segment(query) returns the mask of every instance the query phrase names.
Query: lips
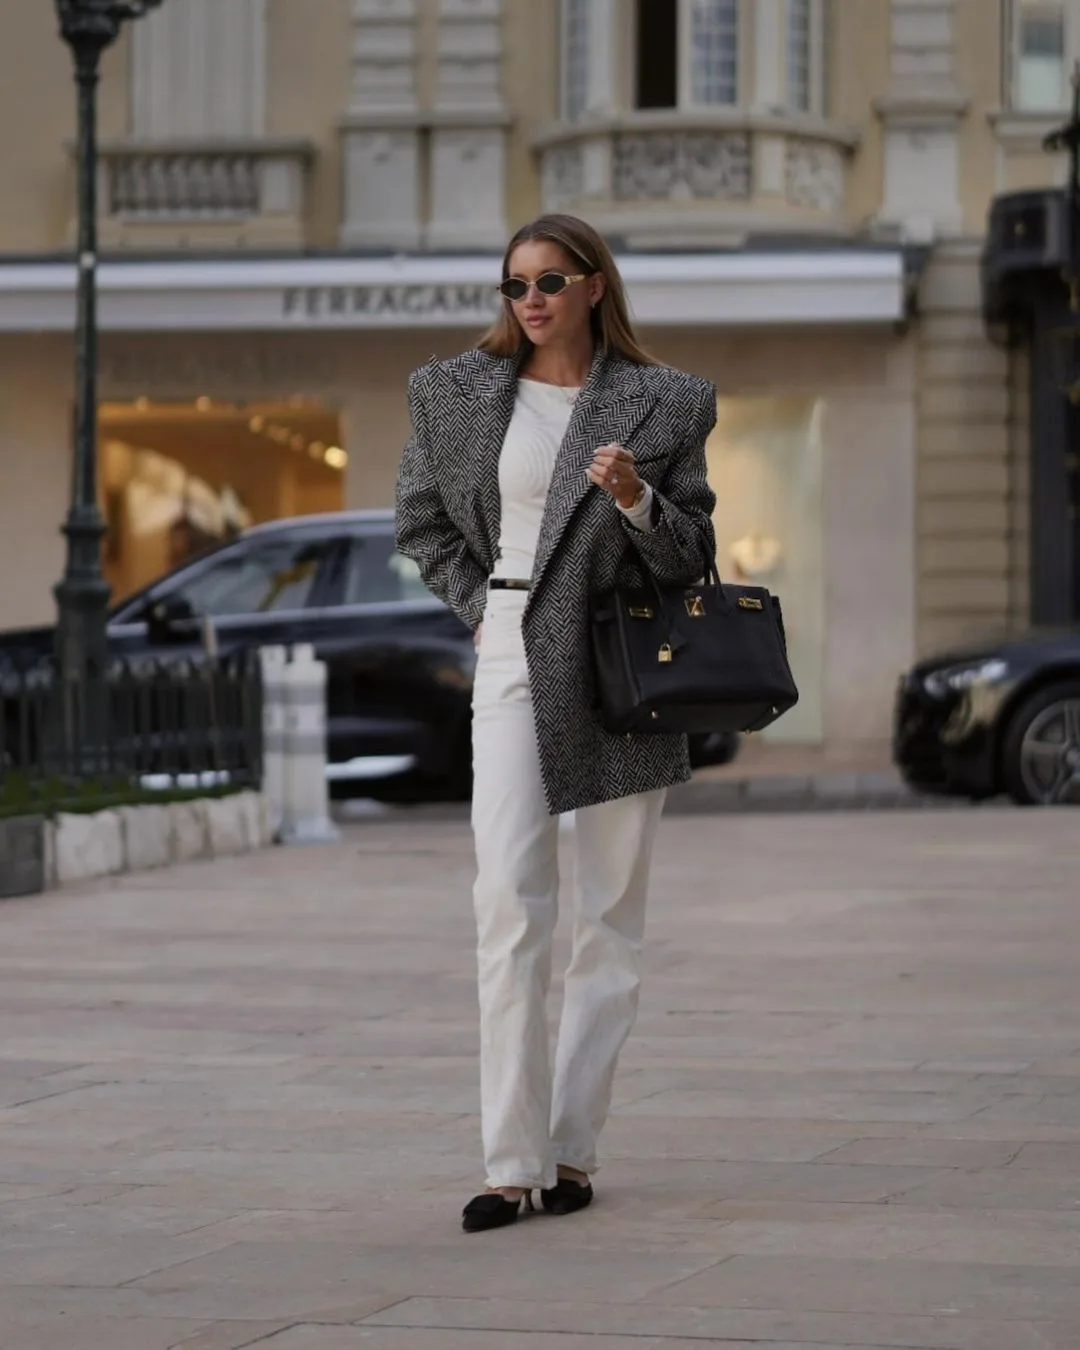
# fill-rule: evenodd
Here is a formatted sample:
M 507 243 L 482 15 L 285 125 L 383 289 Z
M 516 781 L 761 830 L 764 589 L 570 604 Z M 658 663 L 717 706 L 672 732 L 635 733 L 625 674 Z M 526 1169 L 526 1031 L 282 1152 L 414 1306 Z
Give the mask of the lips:
M 525 322 L 529 327 L 538 327 L 542 326 L 550 321 L 549 317 L 544 315 L 536 315 L 526 317 Z

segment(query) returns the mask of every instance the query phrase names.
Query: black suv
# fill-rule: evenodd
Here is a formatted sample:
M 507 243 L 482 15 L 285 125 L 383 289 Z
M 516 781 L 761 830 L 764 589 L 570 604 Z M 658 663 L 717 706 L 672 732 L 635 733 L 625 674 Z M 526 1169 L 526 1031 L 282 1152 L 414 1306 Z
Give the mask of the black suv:
M 290 518 L 257 526 L 197 559 L 188 562 L 111 609 L 108 628 L 111 651 L 126 658 L 151 655 L 157 660 L 199 657 L 210 629 L 222 657 L 243 648 L 310 643 L 327 667 L 328 777 L 335 795 L 439 797 L 468 795 L 471 777 L 470 712 L 475 656 L 471 632 L 423 585 L 415 565 L 395 549 L 393 511 L 382 509 Z M 52 650 L 53 631 L 44 628 L 0 634 L 0 650 L 30 656 Z M 732 737 L 693 738 L 692 753 L 695 764 L 724 762 L 734 755 L 737 743 Z

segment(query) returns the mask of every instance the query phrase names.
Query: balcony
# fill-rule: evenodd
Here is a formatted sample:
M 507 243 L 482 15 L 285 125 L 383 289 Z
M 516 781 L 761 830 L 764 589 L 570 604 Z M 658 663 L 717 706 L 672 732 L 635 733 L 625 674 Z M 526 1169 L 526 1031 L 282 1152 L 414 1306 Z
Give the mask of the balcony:
M 814 117 L 758 115 L 739 109 L 710 109 L 706 111 L 639 112 L 562 124 L 546 130 L 533 142 L 539 157 L 544 210 L 579 212 L 604 231 L 625 239 L 629 247 L 737 247 L 750 234 L 773 233 L 849 235 L 854 232 L 846 211 L 848 163 L 859 138 L 856 130 Z
M 304 244 L 308 171 L 315 152 L 309 143 L 300 141 L 259 141 L 137 142 L 132 140 L 101 145 L 99 180 L 99 223 L 102 246 L 109 249 L 213 248 L 292 249 Z

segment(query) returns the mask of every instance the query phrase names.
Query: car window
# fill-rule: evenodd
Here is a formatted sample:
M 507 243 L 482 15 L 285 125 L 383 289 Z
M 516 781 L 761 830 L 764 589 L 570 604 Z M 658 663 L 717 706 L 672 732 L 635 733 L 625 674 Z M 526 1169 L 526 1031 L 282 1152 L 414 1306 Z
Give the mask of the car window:
M 346 569 L 343 604 L 367 604 L 430 599 L 430 593 L 424 585 L 415 563 L 397 551 L 391 535 L 370 535 L 351 539 Z
M 196 618 L 269 613 L 303 608 L 308 602 L 317 574 L 329 547 L 326 541 L 281 540 L 259 543 L 242 550 L 236 550 L 210 564 L 195 576 L 168 593 L 186 602 Z

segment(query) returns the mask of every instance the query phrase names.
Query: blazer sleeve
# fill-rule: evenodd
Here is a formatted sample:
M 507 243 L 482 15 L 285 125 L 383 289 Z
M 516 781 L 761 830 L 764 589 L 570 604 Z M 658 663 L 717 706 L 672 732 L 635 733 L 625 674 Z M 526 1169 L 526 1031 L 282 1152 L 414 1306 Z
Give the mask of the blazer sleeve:
M 685 437 L 672 457 L 663 481 L 654 491 L 652 528 L 643 533 L 624 518 L 623 527 L 658 583 L 675 586 L 690 585 L 704 575 L 706 558 L 715 560 L 716 544 L 712 515 L 717 499 L 707 480 L 705 443 L 717 420 L 715 386 L 709 381 L 679 375 L 670 394 L 685 424 Z
M 404 451 L 397 480 L 395 504 L 395 531 L 398 550 L 417 564 L 424 584 L 474 632 L 482 620 L 486 598 L 487 575 L 469 550 L 466 540 L 447 514 L 431 461 L 429 387 L 430 367 L 422 367 L 409 376 L 408 395 L 412 431 Z

